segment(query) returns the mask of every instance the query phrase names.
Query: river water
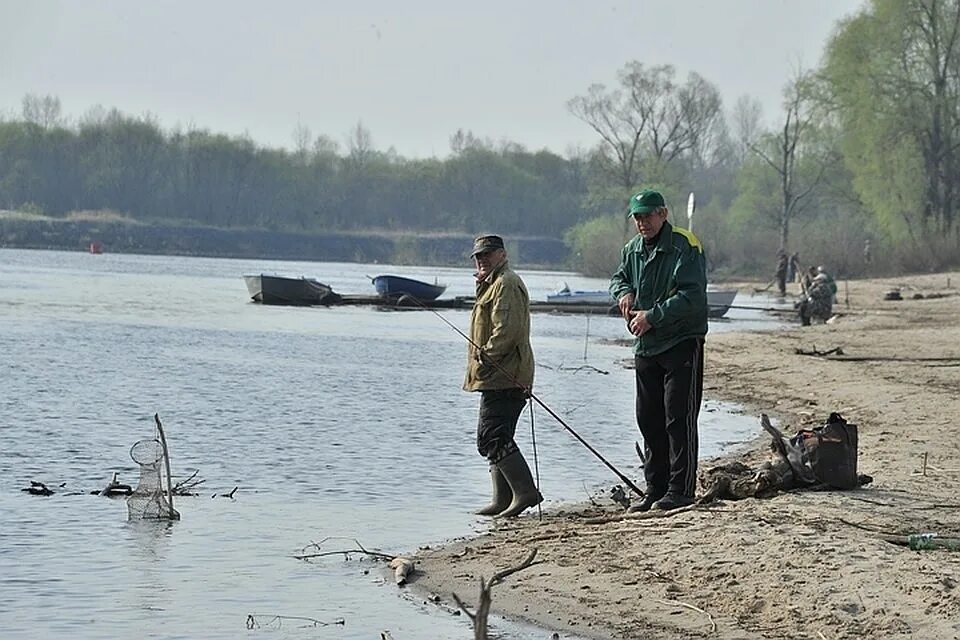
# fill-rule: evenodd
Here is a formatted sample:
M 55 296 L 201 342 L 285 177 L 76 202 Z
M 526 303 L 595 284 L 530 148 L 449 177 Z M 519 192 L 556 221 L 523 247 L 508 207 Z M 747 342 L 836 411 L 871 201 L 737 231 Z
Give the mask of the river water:
M 308 564 L 290 557 L 312 542 L 343 535 L 322 545 L 329 550 L 354 548 L 354 537 L 367 548 L 396 554 L 483 530 L 484 522 L 470 513 L 488 499 L 489 475 L 473 444 L 478 396 L 461 392 L 465 341 L 429 311 L 387 312 L 368 307 L 314 308 L 271 307 L 250 303 L 241 274 L 262 272 L 317 277 L 341 293 L 375 293 L 367 276 L 390 272 L 448 283 L 448 295 L 472 295 L 472 276 L 468 269 L 0 250 L 0 638 L 240 638 L 376 638 L 387 629 L 395 639 L 471 637 L 468 621 L 426 604 L 385 580 L 382 566 L 362 557 L 327 557 Z M 608 317 L 534 314 L 532 323 L 537 395 L 622 471 L 637 479 L 632 373 L 618 365 L 630 352 L 606 341 L 627 336 L 621 320 Z M 128 522 L 124 500 L 89 495 L 118 471 L 120 480 L 135 484 L 138 472 L 128 453 L 134 441 L 154 437 L 153 413 L 159 413 L 167 434 L 175 479 L 198 471 L 200 496 L 178 498 L 179 523 Z M 538 407 L 534 416 L 545 507 L 582 500 L 617 483 L 616 478 Z M 709 400 L 701 420 L 702 455 L 756 434 L 756 419 Z M 542 299 L 564 280 L 573 289 L 604 288 L 606 282 L 558 272 L 520 271 L 534 299 Z M 710 324 L 713 332 L 766 325 L 760 312 L 731 310 L 729 321 Z M 544 638 L 544 632 L 496 620 L 500 633 L 517 638 Z M 532 461 L 528 413 L 518 429 L 520 444 Z M 37 480 L 57 491 L 41 498 L 19 491 Z M 268 623 L 276 615 L 345 623 L 318 628 L 290 618 Z M 443 311 L 444 317 L 466 332 L 468 312 Z M 245 628 L 251 613 L 261 628 Z M 236 488 L 234 499 L 217 496 Z

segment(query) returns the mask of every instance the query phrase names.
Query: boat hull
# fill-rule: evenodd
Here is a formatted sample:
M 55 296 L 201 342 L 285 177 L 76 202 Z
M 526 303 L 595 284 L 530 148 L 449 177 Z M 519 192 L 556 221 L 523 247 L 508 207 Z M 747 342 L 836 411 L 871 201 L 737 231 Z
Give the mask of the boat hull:
M 387 298 L 400 298 L 404 296 L 410 296 L 420 300 L 436 300 L 446 289 L 446 285 L 432 284 L 413 279 L 390 275 L 380 275 L 372 279 L 378 295 Z
M 591 305 L 600 306 L 617 304 L 607 290 L 594 290 L 592 291 L 562 291 L 547 295 L 547 302 L 553 304 Z M 708 317 L 713 318 L 719 318 L 724 316 L 732 305 L 737 293 L 737 289 L 707 289 Z
M 331 287 L 311 278 L 295 278 L 263 274 L 257 275 L 245 275 L 244 279 L 249 293 L 253 301 L 264 304 L 301 306 L 334 304 L 339 301 L 340 296 L 332 291 Z

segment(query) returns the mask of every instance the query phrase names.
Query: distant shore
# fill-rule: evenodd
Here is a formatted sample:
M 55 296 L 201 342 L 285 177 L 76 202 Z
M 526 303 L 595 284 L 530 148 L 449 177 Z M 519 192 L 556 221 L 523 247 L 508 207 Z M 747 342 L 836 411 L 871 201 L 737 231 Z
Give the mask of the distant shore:
M 473 235 L 466 233 L 429 233 L 389 231 L 332 231 L 320 234 L 258 229 L 228 229 L 182 224 L 143 223 L 126 217 L 93 214 L 60 218 L 0 210 L 0 248 L 39 249 L 87 251 L 94 242 L 106 253 L 130 253 L 256 259 L 432 265 L 437 266 L 461 266 L 468 262 L 468 251 L 473 242 Z M 508 237 L 508 249 L 514 260 L 528 268 L 564 269 L 568 263 L 569 249 L 558 237 Z
M 768 333 L 744 332 L 708 335 L 705 393 L 714 398 L 739 402 L 750 411 L 778 417 L 785 432 L 821 424 L 832 410 L 859 425 L 859 468 L 874 478 L 872 485 L 853 491 L 785 493 L 769 499 L 717 503 L 663 518 L 626 518 L 618 505 L 585 506 L 546 513 L 541 524 L 534 515 L 494 523 L 489 534 L 418 553 L 420 573 L 413 586 L 452 605 L 451 591 L 472 602 L 481 578 L 517 564 L 536 547 L 538 564 L 511 576 L 493 591 L 493 611 L 589 638 L 651 638 L 669 640 L 692 638 L 954 638 L 960 635 L 960 552 L 912 550 L 886 542 L 882 536 L 929 532 L 960 537 L 960 446 L 956 435 L 960 404 L 960 290 L 960 272 L 849 282 L 849 308 L 841 298 L 835 323 Z M 724 457 L 754 464 L 768 457 L 763 437 L 752 447 Z M 841 346 L 847 360 L 798 355 L 797 348 L 826 350 Z M 903 300 L 885 301 L 885 292 L 899 288 Z M 624 446 L 631 446 L 634 433 L 623 433 Z M 715 464 L 704 460 L 700 471 Z

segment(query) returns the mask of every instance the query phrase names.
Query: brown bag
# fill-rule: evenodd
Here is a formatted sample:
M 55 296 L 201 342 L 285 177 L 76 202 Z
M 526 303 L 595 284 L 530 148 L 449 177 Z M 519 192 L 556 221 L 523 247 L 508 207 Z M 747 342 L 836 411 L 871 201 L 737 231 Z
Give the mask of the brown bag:
M 858 486 L 857 465 L 857 456 L 858 440 L 857 425 L 848 423 L 839 413 L 831 413 L 825 425 L 811 430 L 801 430 L 791 439 L 791 443 L 802 452 L 804 466 L 812 475 L 815 482 L 840 489 L 850 489 Z

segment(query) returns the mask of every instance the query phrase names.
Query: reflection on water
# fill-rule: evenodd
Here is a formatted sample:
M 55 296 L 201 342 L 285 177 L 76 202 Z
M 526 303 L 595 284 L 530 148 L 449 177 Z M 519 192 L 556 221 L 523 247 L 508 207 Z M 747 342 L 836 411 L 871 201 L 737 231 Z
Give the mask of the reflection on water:
M 484 524 L 469 514 L 487 498 L 487 466 L 473 450 L 477 397 L 460 391 L 465 349 L 462 338 L 429 312 L 388 313 L 369 308 L 278 308 L 249 304 L 241 274 L 265 271 L 316 277 L 344 293 L 373 293 L 367 274 L 391 272 L 447 282 L 449 295 L 468 295 L 473 287 L 469 270 L 68 253 L 0 250 L 0 339 L 4 389 L 0 397 L 0 604 L 5 638 L 234 638 L 245 634 L 248 613 L 345 620 L 345 626 L 320 630 L 325 637 L 370 638 L 389 628 L 395 638 L 469 638 L 468 620 L 411 605 L 371 562 L 334 557 L 312 564 L 290 558 L 302 546 L 331 535 L 357 537 L 365 546 L 395 553 L 480 530 Z M 632 376 L 616 364 L 630 352 L 604 342 L 626 335 L 617 318 L 535 314 L 533 321 L 537 395 L 627 475 L 637 477 Z M 127 522 L 125 502 L 86 494 L 105 485 L 115 470 L 123 482 L 135 482 L 138 470 L 127 454 L 134 441 L 153 435 L 152 413 L 159 412 L 167 432 L 175 477 L 199 470 L 201 496 L 179 498 L 180 523 Z M 533 412 L 545 506 L 585 499 L 584 487 L 610 487 L 617 479 L 539 408 Z M 703 453 L 753 434 L 754 420 L 722 411 L 702 414 Z M 533 297 L 541 299 L 564 279 L 574 288 L 600 288 L 605 283 L 564 273 L 522 272 Z M 271 637 L 316 638 L 319 630 L 284 624 Z M 58 489 L 46 499 L 18 491 L 34 479 Z M 525 412 L 518 440 L 530 451 L 530 417 Z M 452 310 L 442 315 L 465 331 L 469 314 Z M 215 497 L 237 487 L 236 499 Z M 523 629 L 512 629 L 513 637 L 531 637 Z M 736 320 L 715 329 L 737 328 Z

